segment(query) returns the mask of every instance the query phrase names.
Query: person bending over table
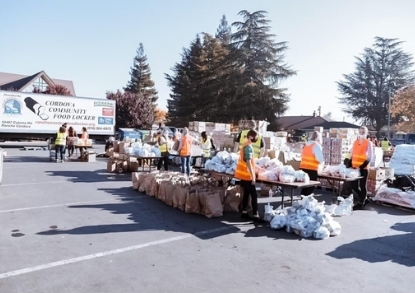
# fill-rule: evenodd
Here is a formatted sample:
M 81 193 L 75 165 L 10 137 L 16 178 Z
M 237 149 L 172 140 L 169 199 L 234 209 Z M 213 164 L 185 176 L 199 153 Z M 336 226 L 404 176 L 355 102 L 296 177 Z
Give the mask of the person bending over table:
M 321 135 L 318 131 L 314 131 L 311 135 L 310 139 L 306 143 L 302 150 L 302 157 L 300 165 L 300 169 L 309 175 L 310 180 L 317 181 L 318 177 L 318 170 L 320 165 L 324 163 L 324 158 L 321 145 L 322 142 Z M 308 196 L 314 193 L 314 186 L 311 187 L 303 188 L 300 194 Z
M 367 186 L 368 170 L 368 166 L 373 156 L 373 147 L 371 141 L 367 139 L 368 131 L 367 127 L 362 126 L 359 130 L 359 138 L 354 142 L 352 147 L 350 151 L 351 163 L 353 169 L 359 169 L 362 178 L 358 180 L 352 182 L 352 188 L 358 195 L 357 202 L 354 207 L 355 210 L 363 209 L 367 203 Z
M 242 209 L 242 213 L 241 218 L 248 219 L 252 218 L 248 215 L 247 208 L 249 199 L 251 196 L 252 204 L 253 221 L 261 221 L 258 212 L 258 198 L 256 190 L 256 178 L 254 168 L 254 152 L 252 144 L 257 142 L 258 138 L 258 133 L 254 130 L 249 130 L 247 134 L 246 140 L 242 146 L 240 151 L 239 158 L 235 172 L 234 177 L 241 180 L 241 185 L 244 191 Z

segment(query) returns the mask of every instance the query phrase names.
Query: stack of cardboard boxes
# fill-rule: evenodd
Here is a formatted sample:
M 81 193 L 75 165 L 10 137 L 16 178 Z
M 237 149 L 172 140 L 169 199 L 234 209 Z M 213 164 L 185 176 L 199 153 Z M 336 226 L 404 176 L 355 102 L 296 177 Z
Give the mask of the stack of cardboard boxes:
M 108 157 L 107 168 L 107 172 L 111 173 L 134 172 L 138 171 L 139 164 L 136 158 L 132 157 L 125 153 L 125 148 L 130 147 L 131 143 L 127 141 L 120 142 L 115 140 L 113 143 L 113 147 L 108 150 L 106 154 Z
M 368 196 L 370 196 L 374 197 L 379 189 L 381 187 L 386 184 L 383 182 L 387 179 L 393 179 L 394 177 L 394 169 L 392 168 L 372 168 L 368 170 L 370 171 L 369 172 L 367 184 L 367 192 Z
M 213 132 L 214 131 L 223 131 L 229 133 L 231 130 L 231 126 L 230 124 L 220 123 L 208 122 L 192 121 L 194 122 L 189 122 L 189 130 L 192 131 L 200 133 L 204 131 L 205 131 L 209 134 Z

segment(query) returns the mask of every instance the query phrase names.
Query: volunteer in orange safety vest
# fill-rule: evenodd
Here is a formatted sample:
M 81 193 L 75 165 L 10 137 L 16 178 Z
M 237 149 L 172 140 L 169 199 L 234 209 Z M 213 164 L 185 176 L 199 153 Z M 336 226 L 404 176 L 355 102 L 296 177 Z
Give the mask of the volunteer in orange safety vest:
M 372 144 L 370 140 L 366 138 L 368 133 L 367 127 L 362 126 L 359 130 L 359 138 L 354 142 L 351 150 L 350 151 L 351 162 L 352 168 L 360 170 L 361 179 L 352 182 L 352 189 L 358 194 L 358 198 L 355 200 L 355 204 L 354 209 L 363 209 L 367 203 L 367 186 L 368 170 L 368 166 L 373 156 L 373 148 Z
M 247 209 L 249 198 L 251 197 L 252 210 L 253 216 L 253 221 L 259 221 L 261 220 L 258 214 L 258 198 L 256 190 L 256 178 L 254 166 L 254 150 L 252 144 L 257 142 L 258 138 L 258 133 L 254 130 L 249 130 L 247 133 L 246 140 L 242 146 L 239 154 L 239 158 L 235 172 L 234 177 L 240 179 L 241 185 L 244 191 L 243 199 L 242 212 L 242 218 L 248 219 L 252 218 L 247 214 Z
M 182 173 L 187 175 L 188 177 L 190 174 L 190 158 L 192 151 L 192 147 L 193 139 L 188 133 L 189 129 L 185 127 L 182 134 L 179 145 L 178 150 L 181 160 L 181 164 L 182 170 L 181 168 Z
M 309 175 L 310 180 L 317 181 L 318 177 L 318 170 L 320 165 L 324 163 L 324 158 L 321 145 L 322 141 L 321 140 L 321 135 L 318 131 L 314 131 L 311 135 L 310 139 L 306 143 L 302 150 L 302 157 L 300 165 L 300 169 Z M 307 196 L 313 193 L 315 187 L 302 188 L 301 194 Z

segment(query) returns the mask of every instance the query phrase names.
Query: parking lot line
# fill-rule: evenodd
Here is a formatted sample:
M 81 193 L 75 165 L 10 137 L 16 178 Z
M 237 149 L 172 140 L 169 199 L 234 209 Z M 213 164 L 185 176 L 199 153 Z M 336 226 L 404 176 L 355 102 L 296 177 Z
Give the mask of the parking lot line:
M 216 233 L 234 228 L 234 226 L 227 226 L 214 229 L 208 230 L 203 231 L 192 234 L 188 234 L 180 236 L 172 237 L 160 240 L 149 242 L 142 244 L 111 250 L 69 259 L 53 262 L 36 266 L 13 271 L 7 272 L 0 274 L 0 279 L 4 279 L 9 277 L 21 275 L 33 272 L 47 269 L 51 268 L 84 261 L 107 256 L 140 249 L 144 248 L 187 239 L 195 236 L 199 236 L 203 235 Z

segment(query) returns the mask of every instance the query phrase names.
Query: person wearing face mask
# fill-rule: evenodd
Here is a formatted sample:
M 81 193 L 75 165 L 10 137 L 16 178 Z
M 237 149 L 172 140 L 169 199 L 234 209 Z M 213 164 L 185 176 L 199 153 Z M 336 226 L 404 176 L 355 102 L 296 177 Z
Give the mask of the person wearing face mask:
M 255 129 L 256 127 L 256 122 L 253 120 L 249 121 L 248 121 L 247 125 L 247 129 L 246 129 L 239 133 L 238 137 L 236 139 L 236 148 L 235 152 L 240 151 L 242 148 L 247 138 L 247 134 L 250 130 L 251 129 Z M 256 142 L 252 144 L 252 147 L 254 151 L 254 158 L 259 158 L 263 156 L 265 152 L 265 141 L 263 137 L 259 134 L 258 133 L 258 138 Z
M 239 158 L 235 172 L 234 177 L 240 180 L 242 187 L 244 191 L 242 207 L 242 213 L 241 218 L 248 219 L 252 218 L 247 214 L 247 208 L 249 199 L 251 196 L 252 204 L 253 221 L 261 221 L 258 212 L 258 198 L 256 190 L 256 178 L 254 168 L 254 150 L 252 145 L 257 142 L 258 138 L 258 133 L 254 130 L 249 130 L 246 137 L 246 140 L 242 146 L 240 151 Z
M 363 209 L 367 202 L 367 186 L 368 170 L 368 166 L 373 156 L 373 148 L 372 143 L 368 138 L 367 140 L 368 131 L 367 127 L 362 126 L 359 130 L 359 138 L 354 142 L 351 151 L 350 149 L 351 164 L 353 169 L 359 169 L 362 178 L 358 180 L 352 182 L 352 187 L 353 191 L 357 193 L 358 197 L 354 209 Z
M 314 131 L 311 135 L 309 140 L 306 143 L 302 150 L 302 157 L 300 165 L 300 169 L 309 175 L 310 180 L 317 181 L 318 177 L 318 170 L 320 165 L 324 163 L 324 158 L 321 145 L 322 141 L 320 132 Z M 315 187 L 302 188 L 301 194 L 307 196 L 313 193 Z

